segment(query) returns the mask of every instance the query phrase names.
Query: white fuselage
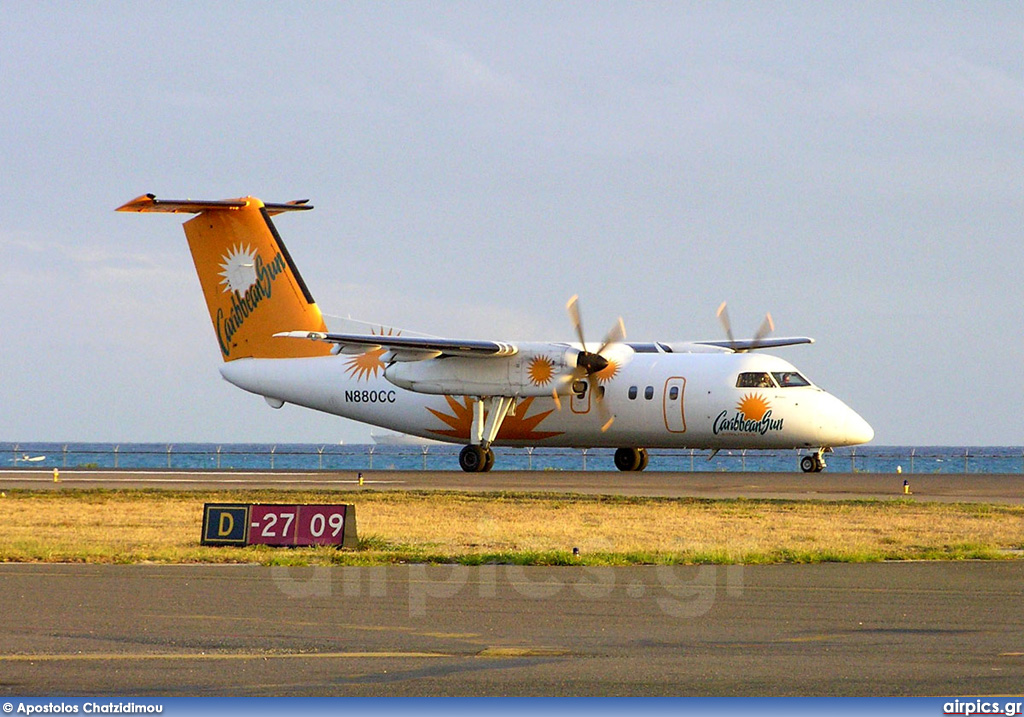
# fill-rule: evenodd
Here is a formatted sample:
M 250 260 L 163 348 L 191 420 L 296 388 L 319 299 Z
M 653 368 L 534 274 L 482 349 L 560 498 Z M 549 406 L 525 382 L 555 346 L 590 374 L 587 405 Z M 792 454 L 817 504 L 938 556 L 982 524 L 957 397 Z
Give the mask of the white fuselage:
M 859 415 L 834 396 L 813 385 L 793 386 L 737 387 L 739 375 L 752 372 L 774 374 L 797 371 L 790 363 L 771 355 L 714 351 L 687 353 L 652 349 L 632 351 L 619 359 L 614 375 L 601 382 L 607 408 L 616 420 L 604 433 L 592 393 L 573 394 L 568 381 L 559 385 L 560 409 L 549 387 L 541 389 L 523 379 L 527 357 L 542 351 L 557 354 L 571 348 L 569 344 L 519 344 L 520 354 L 503 359 L 445 358 L 447 376 L 464 376 L 472 382 L 484 367 L 491 383 L 508 375 L 510 384 L 534 389 L 513 391 L 517 399 L 514 411 L 504 421 L 494 444 L 566 447 L 729 448 L 770 449 L 854 445 L 872 440 L 873 430 Z M 268 399 L 272 406 L 286 402 L 413 435 L 464 444 L 469 441 L 473 411 L 469 396 L 490 395 L 466 385 L 464 392 L 443 392 L 445 386 L 437 382 L 437 391 L 407 390 L 385 376 L 385 365 L 353 368 L 353 356 L 334 355 L 314 358 L 240 359 L 223 364 L 221 374 L 232 384 Z M 400 383 L 414 380 L 417 362 L 411 362 L 412 369 L 392 378 Z M 438 379 L 421 370 L 422 381 Z

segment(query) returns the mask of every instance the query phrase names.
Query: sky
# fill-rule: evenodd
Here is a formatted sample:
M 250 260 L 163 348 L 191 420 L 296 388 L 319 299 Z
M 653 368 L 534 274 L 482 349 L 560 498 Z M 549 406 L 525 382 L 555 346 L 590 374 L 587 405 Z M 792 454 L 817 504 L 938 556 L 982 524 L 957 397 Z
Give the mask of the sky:
M 368 443 L 370 426 L 290 406 L 278 411 L 221 380 L 217 344 L 177 216 L 115 214 L 114 208 L 139 194 L 210 199 L 253 195 L 272 202 L 308 197 L 317 209 L 275 220 L 312 293 L 325 312 L 443 336 L 504 340 L 573 340 L 564 303 L 579 293 L 585 326 L 594 341 L 621 315 L 631 340 L 721 339 L 715 308 L 727 300 L 735 334 L 750 336 L 770 311 L 779 335 L 812 335 L 816 344 L 775 351 L 871 422 L 879 445 L 1024 445 L 1024 333 L 1021 328 L 1024 255 L 1024 8 L 1019 3 L 435 2 L 389 3 L 3 3 L 0 15 L 0 307 L 0 441 Z

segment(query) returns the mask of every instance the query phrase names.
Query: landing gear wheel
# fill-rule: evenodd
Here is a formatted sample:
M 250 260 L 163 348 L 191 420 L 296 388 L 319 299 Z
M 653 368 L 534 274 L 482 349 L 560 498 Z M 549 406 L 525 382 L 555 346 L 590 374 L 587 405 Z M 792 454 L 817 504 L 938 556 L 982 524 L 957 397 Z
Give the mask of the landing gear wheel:
M 459 457 L 460 467 L 466 472 L 480 472 L 486 469 L 483 467 L 486 465 L 487 457 L 485 450 L 479 445 L 467 445 L 461 451 Z
M 806 473 L 816 472 L 822 472 L 826 466 L 823 458 L 819 452 L 815 454 L 805 456 L 801 459 L 800 464 L 801 470 Z
M 489 472 L 493 467 L 495 463 L 495 455 L 492 449 L 488 448 L 486 452 L 484 466 L 482 470 L 485 472 Z
M 620 471 L 631 472 L 643 470 L 647 465 L 649 458 L 645 448 L 620 448 L 615 451 L 614 458 L 614 464 Z

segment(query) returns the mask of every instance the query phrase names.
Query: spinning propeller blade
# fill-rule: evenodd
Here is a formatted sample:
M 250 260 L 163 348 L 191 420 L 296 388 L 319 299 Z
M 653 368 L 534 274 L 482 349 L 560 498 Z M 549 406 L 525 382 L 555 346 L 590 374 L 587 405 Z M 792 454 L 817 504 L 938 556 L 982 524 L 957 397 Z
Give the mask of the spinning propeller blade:
M 775 330 L 775 326 L 770 313 L 766 313 L 765 318 L 751 341 L 737 341 L 733 335 L 726 302 L 722 302 L 716 312 L 728 339 L 728 347 L 735 352 L 746 352 L 761 348 L 762 341 Z
M 585 378 L 588 384 L 588 388 L 595 401 L 602 423 L 601 432 L 606 431 L 614 421 L 614 417 L 605 404 L 598 374 L 610 365 L 610 360 L 603 354 L 609 347 L 624 340 L 626 336 L 624 323 L 621 317 L 615 323 L 596 352 L 587 351 L 578 302 L 578 294 L 569 299 L 566 307 L 582 347 L 577 357 L 577 367 L 574 373 L 574 380 Z M 560 406 L 560 402 L 556 396 L 556 405 Z

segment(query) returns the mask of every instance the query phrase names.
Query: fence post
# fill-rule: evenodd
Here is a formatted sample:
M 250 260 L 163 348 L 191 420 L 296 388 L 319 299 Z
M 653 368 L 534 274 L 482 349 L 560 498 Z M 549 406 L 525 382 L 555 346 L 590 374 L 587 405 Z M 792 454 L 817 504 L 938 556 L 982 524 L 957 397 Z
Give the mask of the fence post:
M 66 468 L 67 466 L 67 461 L 68 447 L 66 443 L 63 447 L 63 463 L 62 467 Z
M 170 469 L 171 467 L 171 461 L 172 445 L 168 443 L 167 450 L 167 468 Z
M 114 467 L 116 470 L 119 466 L 118 456 L 119 452 L 119 445 L 115 447 L 113 451 L 114 455 Z
M 369 454 L 369 469 L 372 470 L 373 468 L 373 458 L 375 449 L 375 445 L 370 444 L 368 452 Z
M 533 445 L 526 448 L 528 455 L 528 470 L 532 471 L 533 469 L 532 462 L 532 458 L 534 449 Z M 1022 458 L 1024 458 L 1024 454 L 1022 454 Z
M 323 464 L 322 457 L 325 447 L 326 446 L 322 446 L 318 448 L 318 464 L 319 470 L 323 470 Z
M 271 450 L 270 455 L 270 470 L 274 470 L 274 464 L 276 449 L 277 445 L 274 445 Z
M 587 470 L 587 461 L 588 449 L 584 448 L 582 451 L 582 470 L 585 471 Z
M 423 470 L 425 471 L 427 467 L 427 456 L 429 449 L 429 445 L 424 445 L 421 447 L 422 455 L 422 460 Z
M 969 459 L 969 449 L 965 447 L 964 464 L 964 472 L 965 474 L 969 472 L 969 465 L 968 467 Z

